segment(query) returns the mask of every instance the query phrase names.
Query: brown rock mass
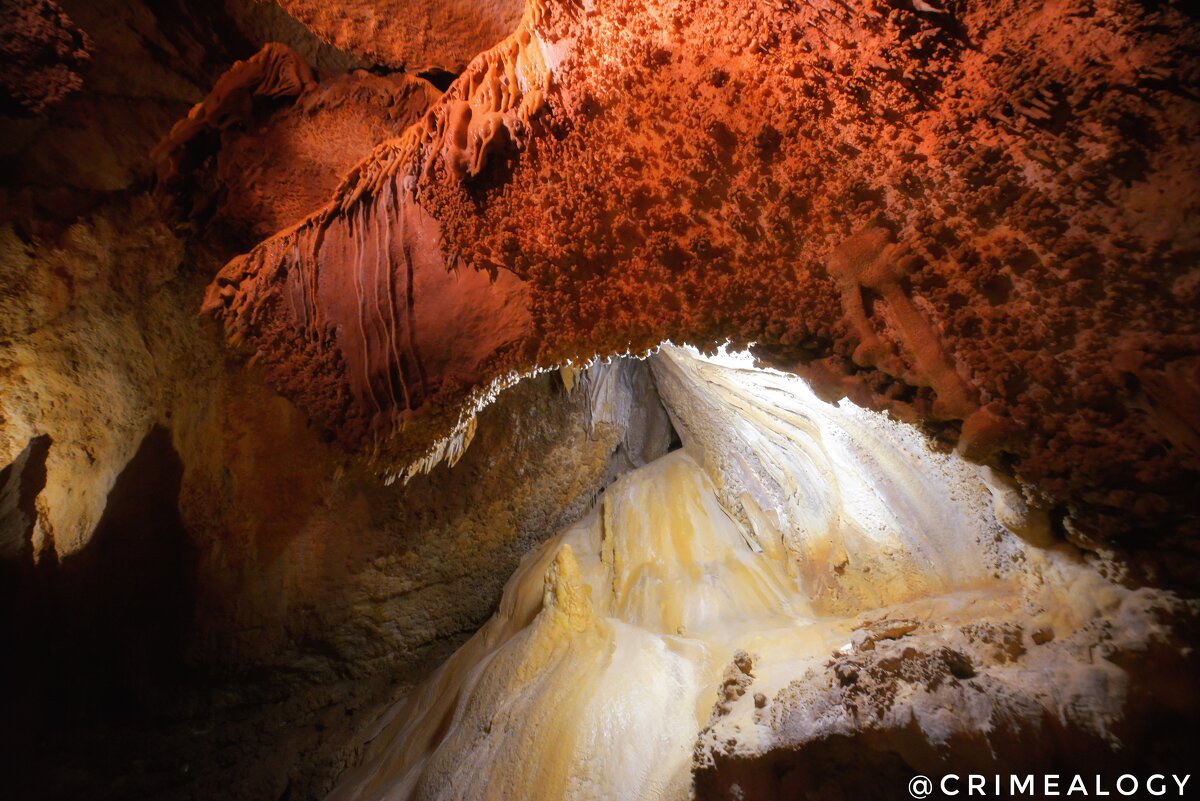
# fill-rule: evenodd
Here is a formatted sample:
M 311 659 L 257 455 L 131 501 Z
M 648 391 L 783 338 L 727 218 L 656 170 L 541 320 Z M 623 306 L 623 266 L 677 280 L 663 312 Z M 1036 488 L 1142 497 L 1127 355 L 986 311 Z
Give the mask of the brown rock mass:
M 272 41 L 247 60 L 237 62 L 151 152 L 159 185 L 193 197 L 193 215 L 215 218 L 212 227 L 252 241 L 292 225 L 318 209 L 348 171 L 372 150 L 377 141 L 400 133 L 419 118 L 440 93 L 427 80 L 398 73 L 382 77 L 360 70 L 320 80 L 292 48 Z
M 431 2 L 416 0 L 353 0 L 331 4 L 320 0 L 281 0 L 279 5 L 325 40 L 344 50 L 360 54 L 374 63 L 407 70 L 411 73 L 433 69 L 457 72 L 478 53 L 491 47 L 511 33 L 520 19 L 523 3 L 519 0 L 435 0 Z
M 39 115 L 71 93 L 79 89 L 83 82 L 81 71 L 89 59 L 90 39 L 53 0 L 5 0 L 0 23 L 0 113 L 18 115 Z
M 310 212 L 377 140 L 398 133 L 419 117 L 438 92 L 417 76 L 336 71 L 337 55 L 324 51 L 325 68 L 278 97 L 255 96 L 253 84 L 208 127 L 169 154 L 190 165 L 169 186 L 191 214 L 187 221 L 152 191 L 153 149 L 238 59 L 249 63 L 268 41 L 243 41 L 214 4 L 63 0 L 63 6 L 96 43 L 86 83 L 39 118 L 2 119 L 0 206 L 0 636 L 6 648 L 0 678 L 13 692 L 0 710 L 0 742 L 9 795 L 23 799 L 278 798 L 290 788 L 293 799 L 322 797 L 361 746 L 369 719 L 428 672 L 487 617 L 520 557 L 553 530 L 578 518 L 613 475 L 665 449 L 662 432 L 645 442 L 624 419 L 593 420 L 586 392 L 569 395 L 551 374 L 514 388 L 478 417 L 472 447 L 455 468 L 390 486 L 311 427 L 301 411 L 269 389 L 261 374 L 227 357 L 216 331 L 197 315 L 206 285 L 230 252 Z M 309 74 L 307 67 L 284 54 L 293 75 Z M 316 47 L 291 34 L 297 53 Z

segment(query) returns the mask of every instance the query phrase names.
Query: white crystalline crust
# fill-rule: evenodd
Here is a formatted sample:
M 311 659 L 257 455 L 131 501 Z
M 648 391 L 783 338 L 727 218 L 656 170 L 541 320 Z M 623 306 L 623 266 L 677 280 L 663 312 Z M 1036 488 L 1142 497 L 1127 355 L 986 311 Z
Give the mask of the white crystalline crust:
M 844 401 L 835 406 L 820 400 L 797 377 L 754 367 L 751 357 L 722 354 L 710 360 L 680 349 L 665 348 L 653 364 L 654 376 L 685 445 L 706 468 L 726 509 L 753 532 L 758 544 L 786 562 L 806 594 L 825 612 L 847 612 L 979 583 L 1008 570 L 1012 559 L 997 546 L 1002 528 L 993 515 L 991 498 L 981 487 L 976 468 L 955 457 L 934 453 L 916 430 Z
M 667 345 L 650 359 L 652 375 L 685 447 L 620 477 L 587 516 L 528 556 L 508 584 L 494 617 L 418 691 L 381 720 L 365 760 L 334 793 L 331 799 L 680 799 L 692 796 L 693 769 L 711 767 L 717 759 L 803 746 L 830 734 L 917 729 L 922 742 L 936 748 L 958 737 L 983 738 L 1049 716 L 1103 738 L 1125 700 L 1126 674 L 1104 655 L 1140 648 L 1162 633 L 1154 615 L 1179 603 L 1163 593 L 1128 590 L 1111 582 L 1065 545 L 1036 548 L 996 520 L 1021 530 L 1026 524 L 1017 492 L 955 456 L 934 452 L 917 431 L 850 404 L 827 405 L 794 376 L 756 368 L 749 357 L 723 353 L 711 358 Z M 594 421 L 630 413 L 620 363 L 563 375 L 568 388 L 583 380 L 592 398 Z M 837 680 L 849 671 L 862 671 L 861 685 Z

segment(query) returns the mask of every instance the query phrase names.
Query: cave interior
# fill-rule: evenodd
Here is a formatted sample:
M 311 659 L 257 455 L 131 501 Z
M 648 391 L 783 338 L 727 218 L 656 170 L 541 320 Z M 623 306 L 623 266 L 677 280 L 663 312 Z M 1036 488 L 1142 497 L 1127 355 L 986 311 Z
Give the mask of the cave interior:
M 906 799 L 925 776 L 945 798 L 975 775 L 994 797 L 1115 794 L 1183 797 L 1200 743 L 1200 19 L 1187 3 L 1126 0 L 267 0 L 4 0 L 0 24 L 0 419 L 0 733 L 5 798 L 313 801 Z

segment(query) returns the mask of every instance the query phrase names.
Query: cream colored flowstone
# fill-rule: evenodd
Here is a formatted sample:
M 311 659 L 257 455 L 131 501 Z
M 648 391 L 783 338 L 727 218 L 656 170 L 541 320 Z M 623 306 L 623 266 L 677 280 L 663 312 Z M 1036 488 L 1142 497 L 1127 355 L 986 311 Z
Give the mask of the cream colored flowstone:
M 803 694 L 803 676 L 824 676 L 831 656 L 863 648 L 873 630 L 881 642 L 908 634 L 1014 619 L 1066 641 L 1090 621 L 1119 609 L 1133 617 L 1150 614 L 1071 552 L 1035 549 L 997 522 L 996 507 L 1013 529 L 1029 525 L 1017 490 L 985 483 L 976 467 L 931 449 L 917 432 L 848 403 L 824 404 L 796 377 L 754 368 L 749 357 L 704 358 L 693 352 L 666 346 L 652 359 L 653 375 L 684 446 L 612 484 L 589 515 L 530 554 L 506 586 L 498 612 L 419 690 L 382 720 L 362 766 L 348 775 L 331 799 L 683 799 L 691 796 L 693 764 L 715 732 L 736 751 L 750 754 L 857 725 L 831 710 L 807 709 L 787 718 L 786 732 L 757 712 L 764 699 Z M 1115 678 L 1099 689 L 1084 677 L 1074 698 L 1069 665 L 1047 679 L 1045 707 L 1064 702 L 1086 710 L 1099 728 L 1121 703 L 1122 684 Z M 991 706 L 946 714 L 921 708 L 916 699 L 908 714 L 934 743 L 961 727 L 987 728 Z M 728 692 L 721 683 L 738 651 L 752 655 L 752 693 Z M 1130 621 L 1119 636 L 1149 636 L 1141 618 Z

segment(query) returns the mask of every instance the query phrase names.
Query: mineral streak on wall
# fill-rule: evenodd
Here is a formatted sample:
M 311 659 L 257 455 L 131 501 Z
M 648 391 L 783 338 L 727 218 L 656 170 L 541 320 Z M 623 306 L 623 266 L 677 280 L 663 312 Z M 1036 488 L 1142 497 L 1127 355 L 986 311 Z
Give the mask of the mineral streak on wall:
M 231 262 L 213 284 L 207 307 L 266 369 L 270 381 L 351 447 L 373 446 L 399 467 L 420 457 L 434 440 L 460 428 L 490 387 L 530 371 L 607 354 L 645 351 L 665 339 L 708 347 L 729 339 L 771 364 L 806 375 L 825 398 L 843 397 L 918 422 L 971 457 L 1017 473 L 1072 519 L 1072 537 L 1174 538 L 1196 525 L 1195 514 L 1179 511 L 1196 492 L 1200 353 L 1197 217 L 1200 126 L 1198 28 L 1178 5 L 1112 0 L 1034 3 L 958 0 L 941 5 L 895 0 L 719 4 L 697 0 L 560 2 L 531 0 L 513 34 L 474 59 L 423 119 L 359 164 L 320 212 Z
M 935 765 L 948 747 L 962 760 L 994 765 L 1046 715 L 1064 732 L 1062 743 L 1116 740 L 1108 724 L 1125 704 L 1129 679 L 1119 663 L 1164 634 L 1154 618 L 1180 604 L 1168 593 L 1129 590 L 1099 576 L 1073 549 L 1032 547 L 998 522 L 992 494 L 975 469 L 956 456 L 938 455 L 910 428 L 844 402 L 837 407 L 818 400 L 798 378 L 753 369 L 751 358 L 708 360 L 670 347 L 651 359 L 671 419 L 684 424 L 684 447 L 628 474 L 607 490 L 592 512 L 529 555 L 509 582 L 496 615 L 417 692 L 384 716 L 362 767 L 348 775 L 330 800 L 520 798 L 615 799 L 739 797 L 726 783 L 739 766 L 779 753 L 803 755 L 828 740 L 861 735 L 863 753 L 897 751 L 916 769 Z M 758 774 L 749 797 L 780 797 L 787 770 Z M 1051 746 L 1033 760 L 1060 757 Z
M 438 439 L 459 430 L 491 390 L 533 370 L 534 340 L 527 285 L 509 270 L 482 272 L 446 256 L 441 226 L 417 200 L 418 178 L 436 165 L 461 179 L 480 175 L 489 153 L 513 140 L 542 109 L 549 70 L 531 34 L 533 11 L 518 30 L 493 50 L 483 54 L 423 118 L 397 138 L 387 140 L 343 179 L 330 205 L 227 265 L 211 288 L 204 308 L 224 319 L 231 342 L 249 344 L 274 383 L 350 447 L 384 443 L 412 463 L 425 455 Z M 400 431 L 404 438 L 389 442 Z

